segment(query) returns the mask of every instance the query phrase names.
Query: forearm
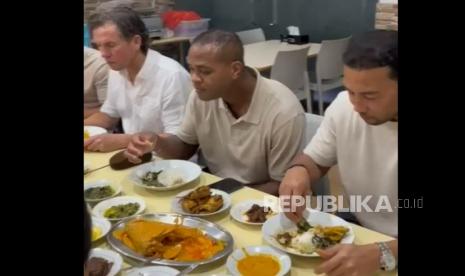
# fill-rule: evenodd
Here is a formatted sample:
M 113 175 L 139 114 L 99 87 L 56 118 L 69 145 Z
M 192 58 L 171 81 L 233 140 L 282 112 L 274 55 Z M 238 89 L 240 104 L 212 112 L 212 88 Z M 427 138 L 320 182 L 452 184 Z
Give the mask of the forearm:
M 159 134 L 157 140 L 156 145 L 154 149 L 157 154 L 161 157 L 165 159 L 184 159 L 186 160 L 193 156 L 197 149 L 199 145 L 191 145 L 184 142 L 175 135 L 171 134 Z
M 292 163 L 292 165 L 302 165 L 306 170 L 307 171 L 310 183 L 314 183 L 319 179 L 326 174 L 329 169 L 328 167 L 324 167 L 320 166 L 313 161 L 312 158 L 305 154 L 298 154 L 294 159 Z
M 106 114 L 99 111 L 100 112 L 95 113 L 86 119 L 84 121 L 84 125 L 89 125 L 98 126 L 102 127 L 106 129 L 110 129 L 114 127 L 118 121 L 118 118 L 113 118 Z
M 95 107 L 84 107 L 84 119 L 85 119 L 96 113 L 100 111 L 100 107 L 102 106 L 99 106 Z
M 118 149 L 126 148 L 129 144 L 132 138 L 132 135 L 128 134 L 111 134 L 116 138 L 115 141 L 115 147 Z

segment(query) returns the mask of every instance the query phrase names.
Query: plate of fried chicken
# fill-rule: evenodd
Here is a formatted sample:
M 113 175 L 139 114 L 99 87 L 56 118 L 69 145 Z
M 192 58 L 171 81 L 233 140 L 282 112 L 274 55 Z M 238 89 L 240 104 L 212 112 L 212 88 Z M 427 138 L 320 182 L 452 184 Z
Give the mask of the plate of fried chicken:
M 231 200 L 230 195 L 223 191 L 215 189 L 212 189 L 208 186 L 200 186 L 199 188 L 184 191 L 180 193 L 173 199 L 172 204 L 172 209 L 175 213 L 191 216 L 208 216 L 220 213 L 227 209 L 231 206 Z

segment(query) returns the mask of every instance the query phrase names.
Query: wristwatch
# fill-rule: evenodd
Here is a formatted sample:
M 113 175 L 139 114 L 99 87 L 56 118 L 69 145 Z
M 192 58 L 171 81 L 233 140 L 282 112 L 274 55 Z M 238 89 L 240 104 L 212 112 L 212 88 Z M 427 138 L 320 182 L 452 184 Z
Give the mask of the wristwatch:
M 380 266 L 381 270 L 386 271 L 392 271 L 396 269 L 396 260 L 391 250 L 388 245 L 384 242 L 379 242 L 375 243 L 377 244 L 379 248 L 381 253 L 380 258 Z

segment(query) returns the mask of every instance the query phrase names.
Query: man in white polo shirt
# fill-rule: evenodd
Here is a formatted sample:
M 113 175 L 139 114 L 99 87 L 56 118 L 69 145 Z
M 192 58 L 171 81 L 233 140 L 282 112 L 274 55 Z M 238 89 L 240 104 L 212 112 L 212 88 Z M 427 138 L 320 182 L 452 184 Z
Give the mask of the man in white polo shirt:
M 223 31 L 208 31 L 198 36 L 192 43 L 188 57 L 188 61 L 195 90 L 189 98 L 183 123 L 175 135 L 142 134 L 134 137 L 126 152 L 129 159 L 135 162 L 141 161 L 137 157 L 153 149 L 162 157 L 187 159 L 200 147 L 208 167 L 212 173 L 221 177 L 233 178 L 266 192 L 277 195 L 279 183 L 298 150 L 303 137 L 305 119 L 302 106 L 292 91 L 281 83 L 262 77 L 258 71 L 244 65 L 242 44 L 236 34 Z
M 330 167 L 338 164 L 345 195 L 352 200 L 359 196 L 360 201 L 367 197 L 367 207 L 353 212 L 360 224 L 368 228 L 396 237 L 398 232 L 397 222 L 398 180 L 398 82 L 397 31 L 374 31 L 352 37 L 344 57 L 344 84 L 348 91 L 340 93 L 327 110 L 323 121 L 316 134 L 301 154 L 294 159 L 293 164 L 287 171 L 280 187 L 280 196 L 307 196 L 310 192 L 311 184 L 327 173 Z M 392 270 L 396 268 L 397 248 L 397 239 L 389 242 L 363 245 L 337 245 L 319 252 L 324 261 L 314 272 L 329 275 L 372 275 L 377 269 Z M 286 215 L 295 222 L 299 221 L 302 215 L 303 207 L 291 209 Z M 289 200 L 296 205 L 298 201 Z
M 113 129 L 121 118 L 124 134 L 108 134 L 92 137 L 85 142 L 84 146 L 85 150 L 106 152 L 127 147 L 133 133 L 149 131 L 172 133 L 176 133 L 182 121 L 183 115 L 189 92 L 193 87 L 188 73 L 179 63 L 148 48 L 149 39 L 146 27 L 135 11 L 127 7 L 119 6 L 109 9 L 102 9 L 89 17 L 88 23 L 92 37 L 92 41 L 100 51 L 103 57 L 112 70 L 109 74 L 107 98 L 99 112 L 84 120 L 84 125 L 94 125 L 109 129 Z

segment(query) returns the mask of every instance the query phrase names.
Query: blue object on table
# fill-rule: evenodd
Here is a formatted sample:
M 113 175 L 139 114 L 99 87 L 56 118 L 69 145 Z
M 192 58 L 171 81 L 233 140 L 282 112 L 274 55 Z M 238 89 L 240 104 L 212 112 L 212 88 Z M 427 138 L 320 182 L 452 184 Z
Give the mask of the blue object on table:
M 84 46 L 89 47 L 91 47 L 91 41 L 89 31 L 87 24 L 84 24 Z

